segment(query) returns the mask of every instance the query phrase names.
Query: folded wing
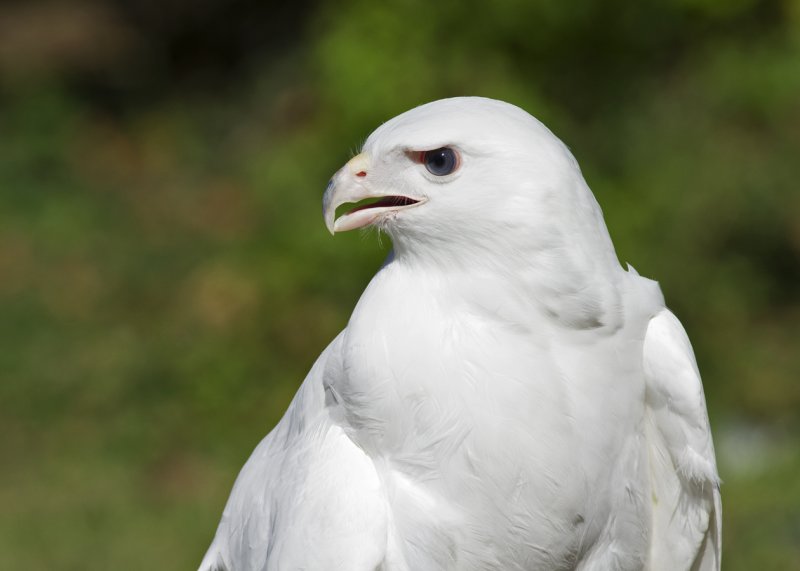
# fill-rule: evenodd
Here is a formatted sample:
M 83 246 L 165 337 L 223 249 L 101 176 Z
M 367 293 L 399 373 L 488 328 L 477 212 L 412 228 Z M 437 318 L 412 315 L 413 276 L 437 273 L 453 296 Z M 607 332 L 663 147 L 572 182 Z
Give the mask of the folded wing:
M 650 561 L 650 570 L 718 571 L 720 567 L 721 513 L 719 482 L 703 389 L 692 348 L 684 329 L 676 317 L 667 310 L 663 310 L 649 322 L 644 344 L 643 364 L 647 386 L 647 432 L 652 488 L 653 522 Z
M 387 540 L 386 505 L 374 464 L 331 418 L 325 400 L 323 375 L 329 373 L 328 360 L 338 347 L 341 335 L 322 354 L 304 382 L 282 420 L 257 447 L 239 474 L 225 509 L 214 540 L 200 566 L 200 571 L 267 571 L 291 569 L 316 569 L 372 571 L 384 560 Z

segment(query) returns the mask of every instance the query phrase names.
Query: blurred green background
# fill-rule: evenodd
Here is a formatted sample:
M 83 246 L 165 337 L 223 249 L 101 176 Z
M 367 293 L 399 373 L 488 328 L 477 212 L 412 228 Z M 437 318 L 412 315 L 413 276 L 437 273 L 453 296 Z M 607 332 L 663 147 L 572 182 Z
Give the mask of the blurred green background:
M 249 452 L 278 419 L 316 356 L 341 327 L 387 249 L 371 234 L 327 235 L 321 217 L 321 197 L 326 181 L 378 124 L 417 104 L 444 96 L 475 94 L 509 100 L 539 117 L 572 148 L 603 208 L 621 259 L 662 283 L 668 302 L 689 330 L 702 368 L 723 484 L 725 569 L 800 569 L 800 4 L 792 0 L 540 1 L 450 2 L 298 1 L 278 4 L 249 0 L 29 1 L 0 3 L 0 506 L 0 568 L 33 570 L 190 569 L 200 563 L 234 479 Z

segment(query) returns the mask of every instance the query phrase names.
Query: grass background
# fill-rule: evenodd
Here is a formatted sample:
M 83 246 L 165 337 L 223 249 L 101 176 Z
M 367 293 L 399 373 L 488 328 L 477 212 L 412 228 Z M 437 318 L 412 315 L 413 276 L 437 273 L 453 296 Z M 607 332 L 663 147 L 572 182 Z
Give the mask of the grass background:
M 32 0 L 0 4 L 0 506 L 0 569 L 190 569 L 197 565 L 213 533 L 234 477 L 254 446 L 279 418 L 314 359 L 345 322 L 361 291 L 386 254 L 373 235 L 327 235 L 319 211 L 324 184 L 372 129 L 395 114 L 431 99 L 470 93 L 509 100 L 544 120 L 573 150 L 603 208 L 620 258 L 661 283 L 669 303 L 688 329 L 702 368 L 723 484 L 725 569 L 800 569 L 800 160 L 800 5 L 791 0 L 499 1 L 294 2 L 289 5 L 242 0 L 152 1 Z

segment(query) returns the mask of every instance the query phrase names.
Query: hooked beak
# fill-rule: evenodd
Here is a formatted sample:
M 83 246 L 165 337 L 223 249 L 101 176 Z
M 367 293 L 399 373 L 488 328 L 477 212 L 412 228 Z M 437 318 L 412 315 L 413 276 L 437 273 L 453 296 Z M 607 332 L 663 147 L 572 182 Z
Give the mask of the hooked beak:
M 368 226 L 388 213 L 405 209 L 425 202 L 425 198 L 416 198 L 383 192 L 379 189 L 373 188 L 370 172 L 369 156 L 362 152 L 352 159 L 334 175 L 327 185 L 323 198 L 323 214 L 326 226 L 331 234 Z M 336 209 L 343 204 L 360 202 L 368 199 L 378 199 L 356 207 L 339 217 L 335 218 Z

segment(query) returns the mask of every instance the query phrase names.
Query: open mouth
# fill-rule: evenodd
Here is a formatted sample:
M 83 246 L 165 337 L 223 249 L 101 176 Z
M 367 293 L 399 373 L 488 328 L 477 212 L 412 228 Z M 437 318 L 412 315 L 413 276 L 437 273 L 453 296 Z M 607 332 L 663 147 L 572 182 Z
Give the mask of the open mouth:
M 417 204 L 421 201 L 419 200 L 403 196 L 389 196 L 376 199 L 367 199 L 356 204 L 356 207 L 348 211 L 347 214 L 351 214 L 355 212 L 361 211 L 372 208 L 395 207 L 403 207 Z
M 374 197 L 357 202 L 354 207 L 336 219 L 334 226 L 334 230 L 338 232 L 364 227 L 376 221 L 381 215 L 415 206 L 424 202 L 424 199 L 417 199 L 405 196 L 397 195 L 392 196 Z

